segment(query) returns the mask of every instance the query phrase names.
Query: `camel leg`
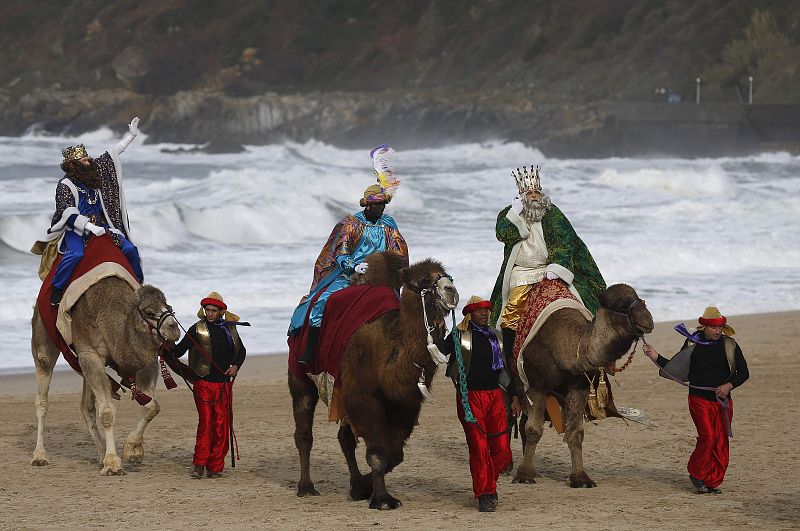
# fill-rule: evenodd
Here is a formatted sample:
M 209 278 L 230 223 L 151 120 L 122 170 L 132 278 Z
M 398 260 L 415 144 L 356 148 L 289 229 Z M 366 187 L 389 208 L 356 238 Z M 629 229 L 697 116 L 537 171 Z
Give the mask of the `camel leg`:
M 536 447 L 543 434 L 544 426 L 544 419 L 546 395 L 532 389 L 528 391 L 528 395 L 532 403 L 529 403 L 527 399 L 523 399 L 526 414 L 527 418 L 524 424 L 524 444 L 523 457 L 512 483 L 536 483 L 535 479 L 536 475 L 534 460 Z
M 96 447 L 98 454 L 98 462 L 99 466 L 103 467 L 103 460 L 105 456 L 105 442 L 97 426 L 96 401 L 96 397 L 87 379 L 83 379 L 80 409 Z
M 355 454 L 355 450 L 357 446 L 357 440 L 349 424 L 341 424 L 338 434 L 338 439 L 343 453 L 346 459 L 350 476 L 350 497 L 355 501 L 363 500 L 371 498 L 372 494 L 372 478 L 371 474 L 362 474 L 358 466 Z
M 95 397 L 96 421 L 105 438 L 105 455 L 102 460 L 103 467 L 100 475 L 125 475 L 120 458 L 116 452 L 115 445 L 114 429 L 116 413 L 116 409 L 111 398 L 111 390 L 109 381 L 104 369 L 104 363 L 99 353 L 90 346 L 85 344 L 75 344 L 79 355 L 79 361 L 84 374 L 84 378 L 88 383 Z
M 369 506 L 373 509 L 386 510 L 396 509 L 403 504 L 388 492 L 385 483 L 385 475 L 389 472 L 403 460 L 403 452 L 402 447 L 406 437 L 398 437 L 397 430 L 393 430 L 386 421 L 386 413 L 380 402 L 370 395 L 360 394 L 349 397 L 347 408 L 348 412 L 356 412 L 350 414 L 353 424 L 359 427 L 359 433 L 364 433 L 364 438 L 367 449 L 366 454 L 367 461 L 371 469 L 372 487 L 372 495 Z M 405 419 L 397 418 L 393 420 L 399 425 L 403 423 Z M 409 424 L 413 426 L 413 418 Z
M 153 399 L 148 403 L 140 408 L 140 419 L 135 427 L 127 437 L 123 447 L 123 459 L 130 463 L 141 463 L 144 455 L 143 442 L 144 431 L 152 420 L 160 411 L 160 406 L 158 402 L 155 398 L 156 386 L 160 372 L 160 366 L 157 359 L 136 372 L 136 382 L 138 387 L 146 394 Z
M 295 444 L 299 453 L 301 468 L 301 476 L 298 483 L 297 496 L 302 497 L 309 495 L 318 496 L 319 492 L 315 488 L 310 476 L 310 454 L 313 443 L 313 428 L 314 414 L 319 396 L 315 385 L 307 378 L 300 379 L 293 376 L 290 369 L 289 376 L 289 386 L 292 399 L 293 412 L 295 423 Z
M 35 400 L 35 405 L 37 420 L 37 443 L 29 465 L 36 466 L 44 466 L 48 464 L 47 454 L 44 445 L 44 438 L 45 424 L 48 408 L 48 395 L 54 367 L 59 355 L 58 349 L 49 339 L 37 311 L 35 309 L 32 321 L 32 335 L 31 344 L 37 380 L 37 392 Z
M 586 389 L 571 389 L 567 394 L 565 412 L 565 440 L 569 448 L 572 462 L 572 471 L 569 478 L 570 487 L 576 488 L 581 487 L 591 488 L 596 486 L 595 482 L 587 475 L 584 469 L 582 450 L 582 444 L 584 436 L 584 412 L 587 404 L 588 394 Z

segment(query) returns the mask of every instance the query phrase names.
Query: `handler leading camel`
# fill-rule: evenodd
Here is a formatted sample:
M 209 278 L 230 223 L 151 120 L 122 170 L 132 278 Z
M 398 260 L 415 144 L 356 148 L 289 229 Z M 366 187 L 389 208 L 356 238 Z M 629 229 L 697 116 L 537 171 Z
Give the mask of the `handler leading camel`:
M 189 350 L 189 365 L 199 379 L 194 381 L 193 392 L 198 414 L 198 423 L 193 463 L 192 477 L 200 479 L 205 469 L 208 478 L 219 478 L 223 470 L 225 457 L 229 449 L 229 438 L 232 428 L 232 384 L 246 357 L 246 350 L 238 334 L 237 326 L 249 326 L 249 323 L 241 322 L 238 316 L 228 311 L 222 296 L 216 292 L 212 292 L 200 302 L 201 308 L 198 312 L 199 321 L 190 327 L 183 339 L 172 350 L 173 357 L 179 358 Z
M 457 326 L 460 333 L 460 341 L 463 369 L 459 367 L 452 333 L 445 338 L 445 353 L 450 354 L 447 374 L 453 381 L 456 387 L 457 413 L 465 433 L 469 450 L 469 462 L 474 494 L 478 501 L 479 512 L 494 512 L 498 503 L 497 480 L 500 474 L 511 462 L 512 458 L 505 403 L 505 394 L 512 382 L 508 369 L 508 360 L 503 357 L 502 339 L 498 331 L 488 326 L 491 303 L 478 296 L 472 296 L 462 311 L 464 318 Z M 465 421 L 465 410 L 459 390 L 461 378 L 465 380 L 467 391 L 467 399 L 476 423 Z M 518 416 L 521 410 L 518 396 L 511 398 L 511 410 L 514 417 Z
M 733 412 L 732 389 L 741 385 L 749 378 L 749 371 L 740 347 L 732 337 L 734 330 L 716 307 L 710 306 L 705 309 L 696 332 L 690 334 L 682 323 L 674 328 L 686 339 L 681 350 L 670 360 L 663 357 L 649 343 L 644 346 L 645 354 L 663 368 L 661 375 L 690 383 L 688 401 L 690 413 L 698 433 L 696 445 L 687 465 L 690 479 L 697 493 L 717 494 L 721 492 L 717 487 L 722 483 L 729 461 L 729 438 Z

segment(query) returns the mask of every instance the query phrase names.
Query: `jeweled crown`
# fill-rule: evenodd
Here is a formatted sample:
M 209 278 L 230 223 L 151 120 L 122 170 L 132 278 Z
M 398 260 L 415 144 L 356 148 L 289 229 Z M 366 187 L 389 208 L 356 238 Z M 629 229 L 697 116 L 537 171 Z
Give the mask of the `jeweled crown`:
M 88 157 L 88 155 L 84 145 L 82 143 L 77 145 L 68 147 L 62 150 L 62 154 L 65 161 L 78 160 L 84 157 Z
M 516 182 L 520 195 L 521 195 L 533 190 L 540 192 L 542 191 L 539 174 L 540 170 L 539 166 L 533 167 L 532 165 L 530 172 L 528 171 L 527 166 L 523 166 L 521 171 L 518 167 L 516 171 L 512 170 L 512 175 Z

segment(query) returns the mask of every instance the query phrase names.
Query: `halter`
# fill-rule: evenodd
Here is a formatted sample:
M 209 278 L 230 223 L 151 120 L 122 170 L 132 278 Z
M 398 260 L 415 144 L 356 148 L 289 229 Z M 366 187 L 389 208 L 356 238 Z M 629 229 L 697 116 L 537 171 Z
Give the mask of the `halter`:
M 169 317 L 176 318 L 171 306 L 167 305 L 165 309 L 157 316 L 154 318 L 157 324 L 153 325 L 151 321 L 143 312 L 141 308 L 137 306 L 137 310 L 140 316 L 148 325 L 151 332 L 155 331 L 158 337 L 164 342 L 168 341 L 168 338 L 163 335 L 161 331 L 161 328 L 165 320 Z
M 631 318 L 631 313 L 636 306 L 640 303 L 644 304 L 643 300 L 637 297 L 636 299 L 630 303 L 626 311 L 622 311 L 614 309 L 606 305 L 600 304 L 601 307 L 612 314 L 621 315 L 625 316 L 631 328 L 635 330 L 636 334 L 636 341 L 625 363 L 619 368 L 616 367 L 614 361 L 605 368 L 609 373 L 613 374 L 621 372 L 626 369 L 631 362 L 638 346 L 639 341 L 643 339 L 643 334 L 639 333 L 638 329 L 634 324 Z M 580 350 L 580 342 L 578 348 Z
M 631 313 L 636 306 L 640 303 L 644 304 L 644 300 L 638 298 L 631 302 L 626 311 L 623 311 L 615 309 L 603 304 L 600 304 L 600 307 L 611 313 L 619 315 L 625 316 L 632 328 L 636 329 L 636 327 L 631 319 Z M 638 335 L 637 338 L 642 336 Z

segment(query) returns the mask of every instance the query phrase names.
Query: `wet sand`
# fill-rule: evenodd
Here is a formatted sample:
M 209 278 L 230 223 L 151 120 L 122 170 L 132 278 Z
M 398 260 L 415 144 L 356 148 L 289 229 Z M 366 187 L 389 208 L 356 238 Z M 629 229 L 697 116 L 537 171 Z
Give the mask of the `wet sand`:
M 20 529 L 104 527 L 123 528 L 216 528 L 341 529 L 448 529 L 490 526 L 497 528 L 545 527 L 602 529 L 675 528 L 795 528 L 800 526 L 800 468 L 792 451 L 800 435 L 800 417 L 795 410 L 800 353 L 795 336 L 800 325 L 800 311 L 730 317 L 750 369 L 751 379 L 734 392 L 735 410 L 730 466 L 720 496 L 692 494 L 685 466 L 694 445 L 695 431 L 687 410 L 685 388 L 657 376 L 656 367 L 640 352 L 613 386 L 616 404 L 643 409 L 650 417 L 648 426 L 611 419 L 585 425 L 584 457 L 588 473 L 599 485 L 594 489 L 570 489 L 566 481 L 570 469 L 569 450 L 552 428 L 546 431 L 537 451 L 538 484 L 514 485 L 510 476 L 501 476 L 498 486 L 500 502 L 497 513 L 478 513 L 472 495 L 465 439 L 455 414 L 455 391 L 440 369 L 434 388 L 435 404 L 424 405 L 419 424 L 406 446 L 405 461 L 386 478 L 390 492 L 403 501 L 402 509 L 381 512 L 368 509 L 368 502 L 349 500 L 347 469 L 336 439 L 337 426 L 327 422 L 327 409 L 321 402 L 317 412 L 311 473 L 321 497 L 297 498 L 295 492 L 299 471 L 284 355 L 249 356 L 235 385 L 236 430 L 241 456 L 233 470 L 228 463 L 221 479 L 189 479 L 197 417 L 190 391 L 182 384 L 169 392 L 159 383 L 160 413 L 145 434 L 145 461 L 139 465 L 126 464 L 127 476 L 100 477 L 95 448 L 79 412 L 80 376 L 63 370 L 54 375 L 45 443 L 50 464 L 42 468 L 28 465 L 36 441 L 35 376 L 31 373 L 0 376 L 0 448 L 5 457 L 0 466 L 0 527 Z M 663 354 L 673 354 L 682 344 L 671 323 L 660 323 L 648 339 Z M 137 420 L 137 406 L 126 394 L 118 404 L 117 449 Z M 516 462 L 520 460 L 521 442 L 511 440 Z M 357 450 L 362 470 L 366 470 L 362 443 Z

